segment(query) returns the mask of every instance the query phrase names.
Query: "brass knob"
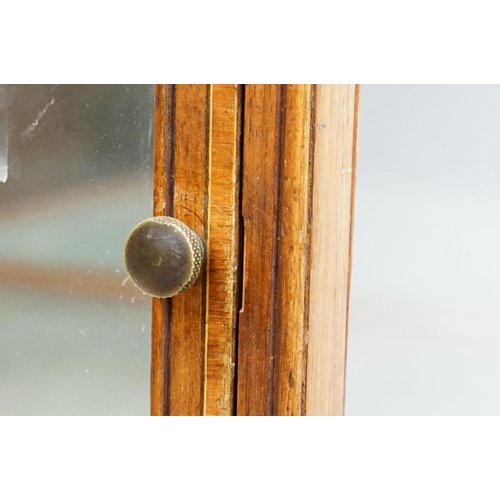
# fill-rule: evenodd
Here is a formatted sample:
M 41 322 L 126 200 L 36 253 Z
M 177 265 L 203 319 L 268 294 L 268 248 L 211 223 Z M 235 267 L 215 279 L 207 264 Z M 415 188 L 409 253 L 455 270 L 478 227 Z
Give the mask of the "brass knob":
M 183 223 L 174 218 L 165 216 L 157 216 L 143 221 L 133 228 L 127 239 L 124 252 L 126 269 L 132 281 L 145 293 L 155 297 L 164 298 L 171 297 L 189 288 L 195 281 L 199 274 L 205 253 L 203 244 L 199 236 Z

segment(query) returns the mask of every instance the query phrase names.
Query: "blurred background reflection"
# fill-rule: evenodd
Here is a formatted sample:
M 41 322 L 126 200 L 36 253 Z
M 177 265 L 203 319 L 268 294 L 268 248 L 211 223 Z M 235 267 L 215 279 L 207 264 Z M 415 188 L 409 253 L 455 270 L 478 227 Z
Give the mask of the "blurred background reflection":
M 500 415 L 500 355 L 500 229 L 500 86 L 424 85 L 364 85 L 361 97 L 353 272 L 347 370 L 346 411 L 347 415 Z
M 152 213 L 152 146 L 154 86 L 148 85 L 1 85 L 0 90 L 0 248 L 0 414 L 117 415 L 149 414 L 150 300 L 128 281 L 123 262 L 123 246 L 129 230 Z

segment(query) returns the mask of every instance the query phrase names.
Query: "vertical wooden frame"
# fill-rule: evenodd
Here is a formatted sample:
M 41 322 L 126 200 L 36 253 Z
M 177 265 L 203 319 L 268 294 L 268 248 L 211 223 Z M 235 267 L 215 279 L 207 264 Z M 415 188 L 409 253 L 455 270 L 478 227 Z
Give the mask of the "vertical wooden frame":
M 152 415 L 338 415 L 343 413 L 347 325 L 352 233 L 357 116 L 360 89 L 353 85 L 253 85 L 161 86 L 157 88 L 155 163 L 155 215 L 174 215 L 192 228 L 205 241 L 207 252 L 206 268 L 193 288 L 170 300 L 153 300 Z
M 316 123 L 314 157 L 314 176 L 312 194 L 312 219 L 309 312 L 306 415 L 342 415 L 344 411 L 349 289 L 350 285 L 356 156 L 357 119 L 359 99 L 359 87 L 352 85 L 318 85 L 316 103 Z
M 182 220 L 205 241 L 206 255 L 205 267 L 194 285 L 183 293 L 170 299 L 153 299 L 151 411 L 153 415 L 229 415 L 233 413 L 234 376 L 236 333 L 236 313 L 238 306 L 239 221 L 241 88 L 235 84 L 225 85 L 157 85 L 155 143 L 154 215 L 170 215 Z
M 240 313 L 238 335 L 238 364 L 237 413 L 241 415 L 265 415 L 274 413 L 274 363 L 275 359 L 278 244 L 278 217 L 281 158 L 281 145 L 283 88 L 279 85 L 245 85 L 245 107 L 243 135 L 242 208 L 244 246 L 242 307 Z
M 209 85 L 177 85 L 175 89 L 175 109 L 174 170 L 174 185 L 173 216 L 188 225 L 204 242 L 207 238 L 208 226 L 206 195 L 206 187 L 208 183 L 208 145 L 210 116 Z M 206 271 L 202 269 L 200 278 L 185 292 L 172 298 L 170 374 L 170 395 L 169 410 L 171 415 L 203 415 L 204 399 L 205 333 L 206 313 Z
M 240 299 L 238 274 L 240 270 L 239 225 L 240 183 L 240 155 L 241 89 L 239 85 L 211 85 L 210 136 L 209 148 L 210 160 L 210 179 L 208 189 L 209 218 L 208 223 L 209 233 L 207 237 L 208 259 L 208 270 L 206 300 L 207 315 L 206 330 L 206 352 L 205 415 L 232 416 L 234 409 L 234 393 L 236 354 L 237 317 Z
M 310 250 L 311 234 L 312 157 L 314 150 L 314 125 L 316 88 L 312 85 L 286 85 L 284 91 L 283 159 L 280 180 L 278 298 L 277 308 L 278 320 L 277 328 L 276 375 L 276 404 L 275 413 L 279 415 L 301 415 L 305 412 L 306 366 L 308 319 Z
M 153 212 L 154 216 L 173 215 L 173 153 L 175 90 L 174 85 L 157 85 L 155 100 L 154 173 Z M 152 298 L 152 333 L 151 376 L 151 416 L 169 415 L 169 409 L 170 393 L 169 395 L 171 336 L 171 301 L 166 299 Z

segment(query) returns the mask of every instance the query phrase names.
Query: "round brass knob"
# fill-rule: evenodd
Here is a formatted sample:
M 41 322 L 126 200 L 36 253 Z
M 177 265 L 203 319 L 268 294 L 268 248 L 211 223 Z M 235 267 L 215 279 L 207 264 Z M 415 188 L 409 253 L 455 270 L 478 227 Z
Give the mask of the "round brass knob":
M 127 239 L 124 252 L 126 269 L 132 281 L 144 292 L 152 296 L 162 298 L 171 297 L 189 288 L 195 281 L 199 274 L 205 253 L 203 244 L 199 236 L 183 223 L 174 218 L 165 216 L 157 216 L 143 221 L 133 228 Z

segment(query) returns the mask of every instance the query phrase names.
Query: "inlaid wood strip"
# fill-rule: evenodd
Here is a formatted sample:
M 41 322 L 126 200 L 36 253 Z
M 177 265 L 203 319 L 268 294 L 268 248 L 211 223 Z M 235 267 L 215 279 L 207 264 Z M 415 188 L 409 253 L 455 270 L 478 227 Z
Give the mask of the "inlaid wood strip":
M 305 403 L 303 399 L 306 369 L 306 336 L 308 311 L 310 232 L 310 194 L 312 168 L 311 161 L 313 135 L 311 129 L 311 117 L 313 113 L 314 95 L 314 85 L 286 85 L 284 103 L 283 148 L 283 163 L 281 169 L 281 179 L 279 219 L 278 302 L 276 369 L 276 414 L 281 415 L 301 415 Z
M 208 250 L 206 346 L 205 415 L 232 415 L 234 407 L 234 378 L 236 338 L 236 326 L 238 309 L 239 223 L 239 203 L 240 175 L 239 171 L 241 102 L 239 85 L 233 84 L 227 85 L 211 85 L 210 134 L 210 161 L 207 246 Z

